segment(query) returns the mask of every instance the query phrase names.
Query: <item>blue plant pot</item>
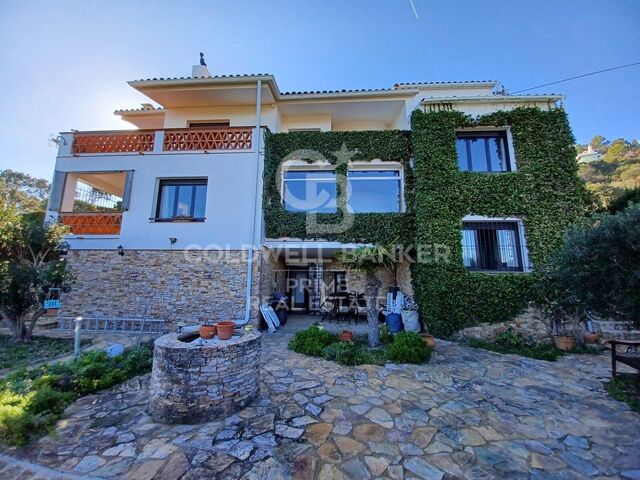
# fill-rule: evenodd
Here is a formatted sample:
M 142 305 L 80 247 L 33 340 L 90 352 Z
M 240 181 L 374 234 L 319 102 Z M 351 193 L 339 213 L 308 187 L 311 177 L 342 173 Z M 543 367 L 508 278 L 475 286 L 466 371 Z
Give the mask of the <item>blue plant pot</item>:
M 389 327 L 392 333 L 397 333 L 401 331 L 403 326 L 402 321 L 401 315 L 397 313 L 389 313 L 386 317 L 386 323 Z

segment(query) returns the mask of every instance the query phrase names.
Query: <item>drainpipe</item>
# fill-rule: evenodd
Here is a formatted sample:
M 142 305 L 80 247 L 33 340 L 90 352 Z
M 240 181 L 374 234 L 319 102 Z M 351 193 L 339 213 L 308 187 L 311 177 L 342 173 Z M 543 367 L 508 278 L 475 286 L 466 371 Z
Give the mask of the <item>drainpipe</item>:
M 262 92 L 262 81 L 258 80 L 257 84 L 256 101 L 255 139 L 256 159 L 255 194 L 255 198 L 252 219 L 252 236 L 247 265 L 245 309 L 244 320 L 235 323 L 241 325 L 247 324 L 250 320 L 251 295 L 253 276 L 253 262 L 254 246 L 256 242 L 256 236 L 257 230 L 256 225 L 259 213 L 261 215 L 258 210 L 261 203 L 260 178 L 261 180 L 261 160 L 260 156 L 261 142 L 261 114 Z

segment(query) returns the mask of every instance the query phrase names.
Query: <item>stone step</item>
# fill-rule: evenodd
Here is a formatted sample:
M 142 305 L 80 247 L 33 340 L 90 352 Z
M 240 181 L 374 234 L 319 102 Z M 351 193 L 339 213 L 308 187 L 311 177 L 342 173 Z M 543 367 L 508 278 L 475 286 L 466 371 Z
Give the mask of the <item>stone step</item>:
M 58 319 L 54 317 L 40 317 L 36 322 L 36 326 L 40 329 L 54 329 L 58 327 Z

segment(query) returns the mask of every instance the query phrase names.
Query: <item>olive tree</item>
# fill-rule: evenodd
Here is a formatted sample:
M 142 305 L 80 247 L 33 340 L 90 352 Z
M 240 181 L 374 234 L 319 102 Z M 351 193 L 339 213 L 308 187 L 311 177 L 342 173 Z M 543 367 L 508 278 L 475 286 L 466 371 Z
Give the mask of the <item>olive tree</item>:
M 0 195 L 0 317 L 9 326 L 16 341 L 30 341 L 35 322 L 44 314 L 43 302 L 50 288 L 60 288 L 64 291 L 68 291 L 72 276 L 71 271 L 66 261 L 61 255 L 63 246 L 64 236 L 68 231 L 66 226 L 55 222 L 44 224 L 42 213 L 19 214 L 14 204 L 9 202 L 6 196 Z
M 352 251 L 336 252 L 336 258 L 344 264 L 347 269 L 363 273 L 365 276 L 365 294 L 369 332 L 368 333 L 369 346 L 373 348 L 377 347 L 379 343 L 378 326 L 378 314 L 376 306 L 376 300 L 378 297 L 381 282 L 377 277 L 378 272 L 386 269 L 393 268 L 398 262 L 395 245 L 377 245 L 373 246 L 362 246 Z

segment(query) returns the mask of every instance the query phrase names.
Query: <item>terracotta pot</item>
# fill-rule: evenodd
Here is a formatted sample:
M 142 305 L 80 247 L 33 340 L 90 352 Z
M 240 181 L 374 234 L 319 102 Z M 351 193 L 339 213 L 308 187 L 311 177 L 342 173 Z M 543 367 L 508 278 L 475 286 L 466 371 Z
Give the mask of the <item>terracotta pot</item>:
M 567 351 L 572 351 L 575 346 L 576 342 L 576 338 L 573 336 L 565 336 L 557 335 L 553 337 L 555 347 L 560 350 Z
M 342 342 L 348 342 L 352 341 L 353 337 L 353 332 L 349 331 L 342 331 L 339 336 L 339 340 Z
M 214 325 L 201 325 L 199 328 L 199 333 L 201 338 L 205 339 L 209 339 L 213 338 L 216 334 L 216 326 Z
M 235 322 L 231 321 L 223 321 L 216 323 L 217 331 L 218 336 L 220 340 L 226 340 L 232 337 L 235 326 Z
M 586 331 L 584 333 L 583 331 L 583 336 L 585 343 L 590 344 L 596 344 L 598 341 L 599 337 L 599 333 Z
M 421 336 L 423 340 L 429 348 L 434 349 L 435 349 L 436 345 L 436 340 L 434 336 L 429 334 L 423 334 Z

